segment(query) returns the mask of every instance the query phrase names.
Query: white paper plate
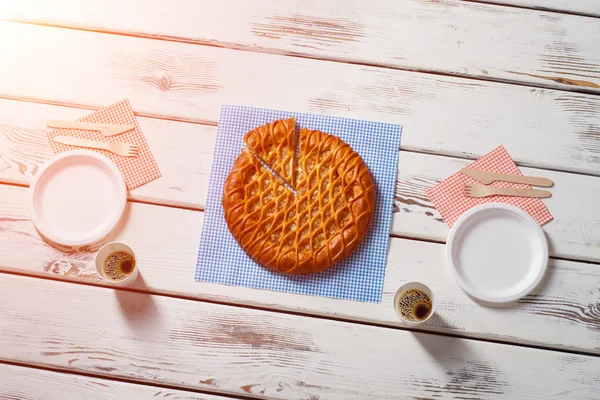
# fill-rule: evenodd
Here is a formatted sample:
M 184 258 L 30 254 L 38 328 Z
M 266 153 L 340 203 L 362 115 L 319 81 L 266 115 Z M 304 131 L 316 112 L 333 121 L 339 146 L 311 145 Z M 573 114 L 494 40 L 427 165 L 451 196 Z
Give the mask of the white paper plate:
M 472 208 L 459 218 L 450 231 L 447 242 L 447 259 L 451 272 L 462 289 L 473 297 L 489 302 L 500 303 L 513 301 L 527 295 L 542 279 L 547 267 L 548 257 L 548 247 L 544 232 L 535 220 L 528 214 L 515 206 L 497 203 L 489 203 Z
M 67 246 L 79 246 L 94 243 L 106 237 L 120 220 L 126 206 L 127 194 L 124 180 L 116 165 L 103 155 L 90 151 L 76 150 L 63 153 L 54 157 L 39 170 L 30 187 L 29 212 L 34 225 L 43 236 L 56 243 Z

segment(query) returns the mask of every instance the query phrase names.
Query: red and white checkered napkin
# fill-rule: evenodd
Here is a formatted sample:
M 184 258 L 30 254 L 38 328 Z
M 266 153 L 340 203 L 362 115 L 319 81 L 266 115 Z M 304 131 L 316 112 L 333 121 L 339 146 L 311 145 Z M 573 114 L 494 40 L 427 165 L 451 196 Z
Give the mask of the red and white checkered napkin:
M 475 206 L 486 203 L 496 202 L 514 205 L 529 213 L 541 226 L 554 218 L 540 199 L 534 198 L 524 198 L 504 196 L 496 196 L 484 198 L 471 198 L 463 195 L 464 187 L 468 184 L 481 183 L 459 171 L 428 190 L 427 195 L 450 228 L 464 212 Z M 500 146 L 469 165 L 468 168 L 498 173 L 520 175 L 522 174 L 503 146 Z M 508 188 L 530 188 L 530 185 L 517 184 L 502 182 L 495 182 L 490 186 Z
M 140 154 L 136 157 L 127 157 L 119 156 L 104 150 L 88 149 L 105 155 L 117 165 L 123 175 L 128 191 L 161 177 L 159 169 L 136 119 L 132 108 L 128 100 L 124 99 L 112 105 L 97 111 L 78 120 L 82 122 L 120 124 L 130 124 L 136 126 L 133 130 L 114 136 L 106 137 L 96 131 L 91 131 L 71 129 L 55 129 L 48 134 L 52 148 L 55 154 L 81 148 L 54 142 L 53 137 L 61 135 L 96 140 L 106 142 L 122 142 L 139 146 Z

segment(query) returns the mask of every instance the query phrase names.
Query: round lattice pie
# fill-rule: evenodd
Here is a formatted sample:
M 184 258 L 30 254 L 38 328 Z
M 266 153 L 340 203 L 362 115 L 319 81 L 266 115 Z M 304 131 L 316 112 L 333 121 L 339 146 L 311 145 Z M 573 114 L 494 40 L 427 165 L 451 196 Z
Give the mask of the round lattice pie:
M 299 134 L 298 154 L 296 156 L 296 141 L 295 118 L 278 120 L 248 132 L 244 138 L 248 148 L 244 149 L 234 164 L 224 186 L 223 204 L 226 222 L 232 234 L 241 247 L 258 263 L 281 272 L 296 274 L 312 273 L 324 270 L 352 253 L 365 237 L 371 222 L 374 209 L 374 185 L 372 176 L 362 158 L 347 144 L 339 138 L 316 130 L 302 129 Z

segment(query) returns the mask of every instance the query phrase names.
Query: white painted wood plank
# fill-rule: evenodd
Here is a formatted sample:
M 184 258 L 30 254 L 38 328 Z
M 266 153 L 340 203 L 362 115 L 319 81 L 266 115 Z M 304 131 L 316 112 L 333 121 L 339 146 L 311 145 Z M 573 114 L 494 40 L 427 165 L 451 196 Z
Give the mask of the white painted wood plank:
M 438 297 L 438 312 L 431 322 L 419 328 L 437 332 L 575 350 L 600 354 L 600 268 L 594 265 L 552 259 L 546 280 L 536 292 L 519 303 L 507 308 L 491 308 L 478 305 L 459 289 L 446 269 L 444 245 L 438 244 L 391 238 L 382 302 L 378 304 L 357 302 L 195 282 L 194 274 L 203 213 L 193 211 L 133 203 L 129 205 L 124 226 L 110 239 L 123 241 L 131 245 L 139 259 L 142 279 L 138 283 L 137 288 L 165 294 L 299 312 L 394 326 L 401 326 L 392 308 L 393 293 L 402 284 L 410 280 L 422 281 L 429 285 Z M 29 220 L 25 200 L 26 188 L 0 186 L 0 265 L 2 269 L 33 274 L 53 274 L 57 278 L 100 283 L 93 264 L 94 248 L 82 253 L 60 252 L 42 241 Z
M 127 96 L 138 113 L 190 120 L 216 122 L 221 104 L 230 103 L 326 114 L 404 124 L 402 148 L 446 155 L 476 157 L 503 143 L 509 148 L 514 159 L 525 165 L 595 174 L 600 174 L 600 141 L 599 137 L 600 97 L 561 91 L 539 89 L 386 69 L 232 50 L 163 41 L 4 22 L 0 24 L 0 35 L 20 39 L 0 41 L 0 52 L 8 62 L 0 63 L 0 97 L 21 97 L 95 107 L 105 106 Z M 44 68 L 40 67 L 39 60 L 44 60 Z
M 597 39 L 600 35 L 600 20 L 591 18 L 454 0 L 430 1 L 400 0 L 344 1 L 304 1 L 234 0 L 202 3 L 192 0 L 179 0 L 166 3 L 160 0 L 138 0 L 125 3 L 116 0 L 104 1 L 100 7 L 94 0 L 50 1 L 20 0 L 4 10 L 6 18 L 24 21 L 114 32 L 142 34 L 233 47 L 314 57 L 349 62 L 365 63 L 462 75 L 539 84 L 557 88 L 582 89 L 600 93 L 600 54 L 597 50 Z
M 57 372 L 4 364 L 0 364 L 0 399 L 7 400 L 31 400 L 35 399 L 54 400 L 146 400 L 151 398 L 158 400 L 164 399 L 177 400 L 226 400 L 230 397 L 210 395 L 129 383 L 111 380 Z
M 543 10 L 550 10 L 560 12 L 566 12 L 592 16 L 600 16 L 600 3 L 596 0 L 477 0 L 483 3 L 502 4 L 520 6 Z
M 139 117 L 140 124 L 163 173 L 163 177 L 131 192 L 130 199 L 148 202 L 174 205 L 203 210 L 207 193 L 216 127 Z M 551 255 L 559 257 L 580 260 L 600 261 L 600 211 L 596 205 L 600 192 L 600 178 L 545 170 L 523 168 L 524 174 L 548 177 L 556 182 L 551 199 L 545 201 L 556 219 L 543 227 L 551 241 Z M 52 118 L 75 119 L 91 111 L 56 106 L 0 99 L 0 181 L 27 185 L 39 166 L 52 155 L 46 136 L 45 121 Z M 428 188 L 466 165 L 468 161 L 444 157 L 413 153 L 402 151 L 399 160 L 398 182 L 395 207 L 399 212 L 394 215 L 391 234 L 444 242 L 449 231 L 424 193 Z M 515 147 L 508 147 L 509 152 L 513 153 Z
M 511 346 L 327 320 L 122 291 L 12 275 L 0 275 L 3 290 L 0 294 L 0 358 L 165 384 L 186 388 L 200 388 L 226 394 L 245 394 L 281 399 L 368 399 L 420 397 L 509 398 L 532 399 L 562 398 L 595 399 L 600 381 L 600 358 Z

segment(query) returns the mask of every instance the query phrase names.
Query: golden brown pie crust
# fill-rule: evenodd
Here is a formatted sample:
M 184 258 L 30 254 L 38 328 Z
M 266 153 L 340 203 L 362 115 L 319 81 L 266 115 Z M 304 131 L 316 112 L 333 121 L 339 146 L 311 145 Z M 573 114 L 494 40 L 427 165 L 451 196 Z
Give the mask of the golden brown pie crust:
M 296 147 L 295 118 L 293 117 L 288 119 L 275 121 L 252 130 L 245 135 L 244 140 L 247 145 L 257 157 L 267 165 L 287 183 L 295 190 L 294 172 L 296 169 L 295 157 Z
M 245 149 L 235 162 L 224 186 L 223 204 L 226 222 L 233 236 L 250 257 L 264 266 L 284 273 L 303 274 L 319 272 L 350 255 L 364 239 L 372 220 L 374 209 L 374 182 L 371 174 L 361 157 L 338 137 L 315 130 L 302 129 L 299 135 L 299 151 L 295 178 L 290 179 L 297 184 L 295 196 L 250 150 Z M 279 120 L 249 132 L 274 129 L 289 120 Z M 289 139 L 277 142 L 288 145 Z M 249 148 L 262 148 L 255 143 Z M 270 166 L 275 171 L 283 169 Z M 268 133 L 260 137 L 269 137 Z

